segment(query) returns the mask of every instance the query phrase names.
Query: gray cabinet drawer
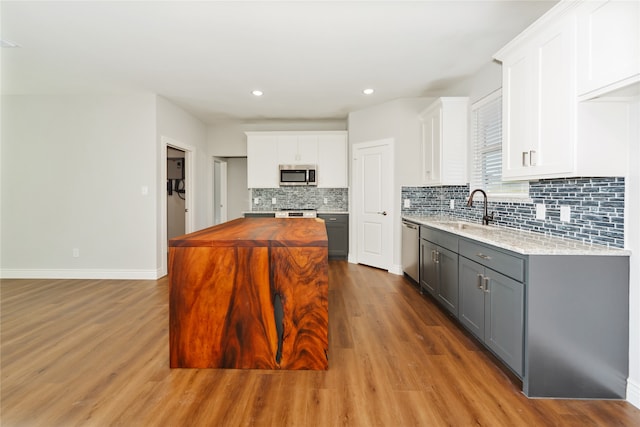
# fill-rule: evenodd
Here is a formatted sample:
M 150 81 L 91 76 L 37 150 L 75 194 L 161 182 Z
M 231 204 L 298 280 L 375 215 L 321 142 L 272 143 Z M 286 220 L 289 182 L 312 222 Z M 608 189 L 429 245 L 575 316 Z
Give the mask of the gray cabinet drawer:
M 494 270 L 519 281 L 524 281 L 524 259 L 499 251 L 487 246 L 463 239 L 459 240 L 459 254 L 465 257 Z
M 427 227 L 422 226 L 420 229 L 420 238 L 427 240 L 440 246 L 447 249 L 457 253 L 458 251 L 458 238 L 456 235 Z

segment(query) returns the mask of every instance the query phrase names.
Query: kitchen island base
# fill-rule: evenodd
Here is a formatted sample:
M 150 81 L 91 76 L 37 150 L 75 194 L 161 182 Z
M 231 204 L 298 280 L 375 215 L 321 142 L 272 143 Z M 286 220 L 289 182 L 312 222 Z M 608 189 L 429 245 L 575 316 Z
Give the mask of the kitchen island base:
M 304 369 L 319 370 L 328 369 L 328 261 L 326 231 L 322 220 L 258 218 L 236 220 L 171 241 L 169 257 L 170 275 L 170 368 Z

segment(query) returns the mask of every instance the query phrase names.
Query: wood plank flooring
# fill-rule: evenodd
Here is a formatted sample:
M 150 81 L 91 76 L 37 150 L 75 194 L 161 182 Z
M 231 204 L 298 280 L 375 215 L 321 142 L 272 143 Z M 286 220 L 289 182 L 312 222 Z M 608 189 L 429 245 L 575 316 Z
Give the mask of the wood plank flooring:
M 520 391 L 520 384 L 430 299 L 423 296 L 406 279 L 379 270 L 342 261 L 330 261 L 329 340 L 329 371 L 284 371 L 169 369 L 168 326 L 168 279 L 153 281 L 56 280 L 3 280 L 1 284 L 1 401 L 0 424 L 4 427 L 63 426 L 515 426 L 640 426 L 640 410 L 623 401 L 588 401 L 527 399 Z

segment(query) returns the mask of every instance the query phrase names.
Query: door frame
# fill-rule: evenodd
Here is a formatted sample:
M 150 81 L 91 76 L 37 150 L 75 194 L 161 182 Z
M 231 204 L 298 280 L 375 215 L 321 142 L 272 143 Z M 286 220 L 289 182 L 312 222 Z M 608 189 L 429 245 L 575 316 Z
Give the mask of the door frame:
M 360 185 L 359 168 L 357 157 L 359 150 L 382 145 L 388 146 L 390 151 L 389 166 L 388 189 L 389 193 L 390 205 L 387 211 L 390 223 L 388 240 L 391 245 L 386 262 L 388 272 L 393 272 L 394 268 L 395 238 L 395 225 L 396 216 L 394 204 L 395 196 L 394 186 L 395 178 L 395 172 L 394 168 L 395 162 L 395 138 L 383 138 L 385 139 L 374 140 L 357 143 L 352 144 L 351 149 L 352 156 L 351 179 L 353 189 L 351 199 L 351 204 L 353 207 L 353 215 L 350 215 L 350 228 L 351 232 L 350 240 L 353 246 L 350 249 L 350 262 L 359 263 L 358 254 L 358 246 L 360 243 L 358 232 L 361 219 L 359 214 L 360 210 L 362 186 Z
M 159 202 L 160 209 L 159 216 L 160 262 L 160 278 L 168 273 L 167 258 L 168 251 L 167 230 L 168 225 L 167 212 L 167 191 L 166 187 L 167 175 L 167 148 L 174 148 L 183 151 L 185 156 L 185 233 L 189 233 L 193 231 L 194 221 L 194 211 L 195 173 L 195 166 L 194 162 L 196 149 L 192 146 L 165 136 L 161 136 L 160 171 L 160 179 L 158 191 L 160 195 Z

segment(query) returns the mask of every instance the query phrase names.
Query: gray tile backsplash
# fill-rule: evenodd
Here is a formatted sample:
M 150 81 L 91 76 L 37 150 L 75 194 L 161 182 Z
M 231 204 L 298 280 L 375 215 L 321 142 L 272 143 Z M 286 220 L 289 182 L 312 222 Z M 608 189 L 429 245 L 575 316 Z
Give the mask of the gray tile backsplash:
M 527 230 L 553 236 L 566 238 L 618 248 L 624 248 L 624 209 L 625 179 L 618 177 L 606 178 L 574 178 L 531 181 L 529 195 L 532 202 L 492 202 L 489 196 L 488 211 L 495 212 L 495 225 Z M 442 186 L 440 187 L 402 187 L 402 200 L 411 199 L 411 208 L 402 208 L 402 215 L 444 215 L 480 223 L 484 206 L 478 195 L 474 198 L 474 207 L 465 207 L 469 191 L 469 186 Z M 560 206 L 569 206 L 571 210 L 570 221 L 566 222 L 560 220 Z M 545 204 L 547 217 L 543 220 L 536 220 L 536 204 Z M 450 200 L 454 200 L 454 209 L 449 208 Z
M 348 188 L 292 187 L 283 187 L 279 188 L 252 188 L 251 211 L 271 211 L 281 209 L 316 209 L 319 211 L 348 212 Z M 258 204 L 253 203 L 256 197 L 260 200 Z M 276 205 L 272 204 L 272 198 L 276 198 Z

